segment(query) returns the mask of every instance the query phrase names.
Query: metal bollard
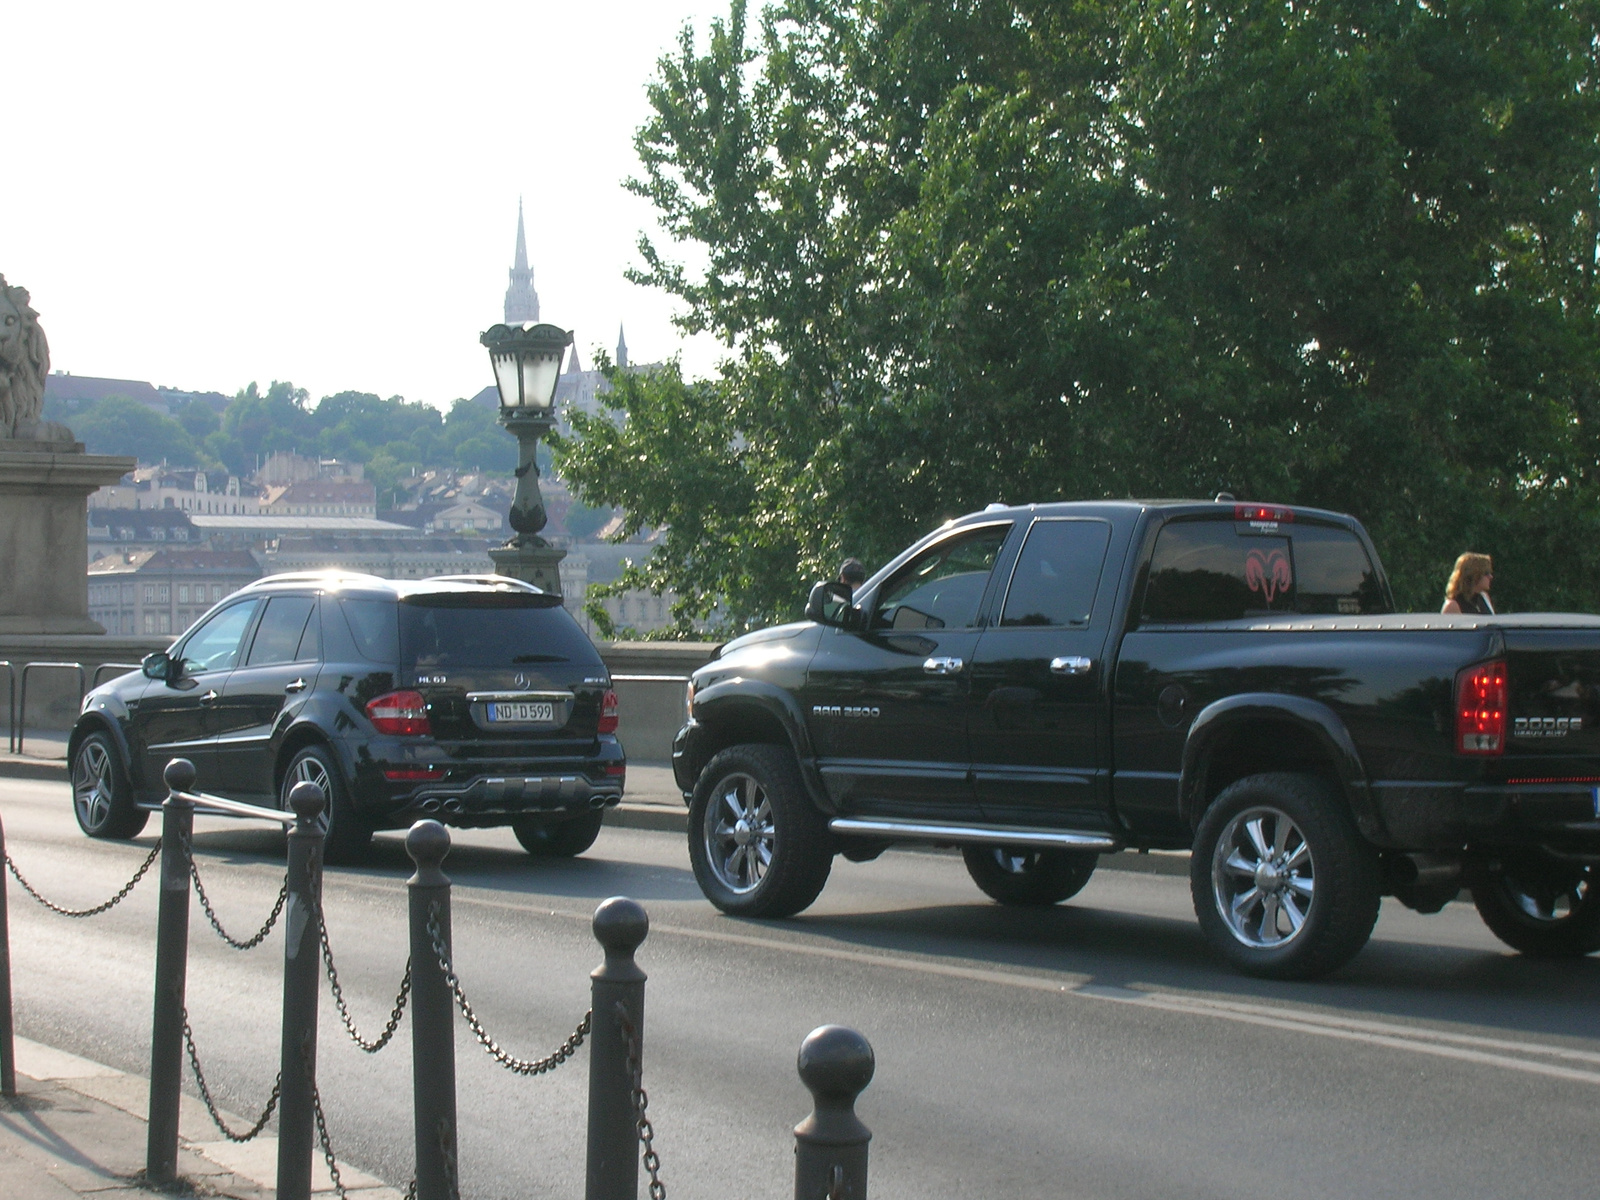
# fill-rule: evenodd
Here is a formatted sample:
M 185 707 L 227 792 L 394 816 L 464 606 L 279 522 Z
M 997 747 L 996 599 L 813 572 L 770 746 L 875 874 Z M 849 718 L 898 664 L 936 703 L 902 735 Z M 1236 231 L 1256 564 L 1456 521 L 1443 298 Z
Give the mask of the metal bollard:
M 314 1129 L 314 1086 L 317 1044 L 317 1022 L 320 985 L 320 899 L 324 832 L 317 820 L 326 805 L 323 792 L 316 784 L 302 780 L 291 789 L 288 802 L 298 818 L 288 837 L 283 994 L 277 1190 L 278 1200 L 310 1200 L 312 1162 L 316 1148 Z
M 185 1002 L 190 880 L 188 846 L 193 824 L 193 803 L 181 794 L 193 787 L 195 766 L 186 759 L 170 760 L 163 774 L 170 793 L 163 805 L 161 880 L 158 918 L 152 1036 L 146 1176 L 151 1183 L 168 1184 L 176 1181 L 184 1043 L 183 1031 Z
M 634 952 L 648 935 L 649 919 L 642 905 L 625 897 L 611 897 L 598 906 L 593 919 L 593 933 L 605 951 L 604 963 L 591 973 L 592 986 L 586 1200 L 636 1200 L 639 1163 L 638 1115 L 634 1097 L 634 1075 L 630 1068 L 628 1039 L 618 1019 L 617 1006 L 622 1005 L 632 1026 L 638 1054 L 642 1055 L 646 974 L 634 962 Z
M 869 1130 L 854 1113 L 854 1101 L 874 1077 L 875 1055 L 865 1036 L 844 1026 L 826 1025 L 813 1030 L 801 1043 L 797 1060 L 797 1073 L 814 1098 L 813 1113 L 795 1127 L 796 1149 L 795 1200 L 865 1200 L 867 1194 Z
M 447 953 L 451 948 L 450 881 L 439 867 L 450 850 L 450 835 L 443 825 L 433 820 L 417 821 L 406 836 L 406 847 L 417 868 L 408 881 L 411 955 L 413 980 L 411 993 L 416 1174 L 415 1200 L 454 1200 L 457 1194 L 457 1147 L 454 1036 L 455 1003 L 429 929 L 431 915 L 435 921 Z
M 9 950 L 9 931 L 4 832 L 0 825 L 0 1094 L 9 1097 L 16 1095 L 14 1033 Z

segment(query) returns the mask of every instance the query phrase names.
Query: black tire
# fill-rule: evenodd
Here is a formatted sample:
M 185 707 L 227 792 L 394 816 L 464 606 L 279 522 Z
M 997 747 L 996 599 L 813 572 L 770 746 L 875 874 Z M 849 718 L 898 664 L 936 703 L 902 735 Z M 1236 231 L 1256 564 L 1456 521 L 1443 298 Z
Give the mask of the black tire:
M 326 799 L 324 861 L 331 864 L 358 863 L 365 857 L 373 836 L 374 829 L 355 812 L 347 785 L 331 752 L 322 745 L 312 744 L 298 750 L 286 766 L 280 787 L 280 808 L 289 809 L 289 793 L 296 784 L 303 781 L 313 782 L 322 787 Z
M 518 841 L 529 854 L 535 857 L 574 857 L 589 849 L 597 838 L 603 823 L 603 811 L 597 810 L 560 820 L 552 820 L 545 818 L 526 818 L 513 822 L 511 827 Z
M 124 840 L 133 838 L 145 828 L 150 814 L 136 805 L 130 780 L 115 743 L 108 733 L 94 732 L 85 736 L 74 750 L 70 777 L 73 791 L 73 810 L 82 831 L 92 838 Z
M 786 747 L 748 743 L 720 751 L 702 771 L 689 809 L 689 853 L 696 878 L 707 899 L 727 914 L 756 917 L 789 917 L 807 908 L 822 891 L 831 870 L 834 848 L 827 820 L 807 796 L 794 756 Z
M 1505 858 L 1476 872 L 1470 888 L 1481 919 L 1500 940 L 1526 956 L 1546 958 L 1580 957 L 1600 950 L 1600 878 L 1592 866 L 1562 863 L 1542 855 L 1531 854 Z
M 1349 961 L 1368 941 L 1382 901 L 1379 855 L 1359 835 L 1341 799 L 1326 781 L 1310 775 L 1271 772 L 1240 779 L 1219 794 L 1200 822 L 1191 859 L 1191 893 L 1202 930 L 1215 949 L 1239 971 L 1266 978 L 1307 979 L 1325 975 Z
M 1003 905 L 1046 907 L 1071 898 L 1087 884 L 1097 865 L 1099 854 L 1087 851 L 1046 850 L 1001 846 L 963 846 L 962 854 L 969 875 L 984 893 Z

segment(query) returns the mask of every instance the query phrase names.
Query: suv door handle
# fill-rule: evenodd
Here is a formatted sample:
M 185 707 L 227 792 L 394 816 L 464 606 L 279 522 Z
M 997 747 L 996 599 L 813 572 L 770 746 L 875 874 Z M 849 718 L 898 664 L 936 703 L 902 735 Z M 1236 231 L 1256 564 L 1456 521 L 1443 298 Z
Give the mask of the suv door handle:
M 209 705 L 219 698 L 219 693 L 214 690 L 209 690 L 198 698 L 201 705 Z
M 938 676 L 946 676 L 958 674 L 963 668 L 964 664 L 962 659 L 958 657 L 929 657 L 923 664 L 923 669 L 925 673 Z
M 1052 673 L 1060 675 L 1080 675 L 1087 674 L 1092 666 L 1092 661 L 1089 657 L 1079 656 L 1062 656 L 1053 658 L 1050 663 L 1049 668 Z
M 307 686 L 306 680 L 302 677 L 296 679 L 285 686 L 285 690 L 286 694 L 292 694 L 301 692 L 305 690 Z

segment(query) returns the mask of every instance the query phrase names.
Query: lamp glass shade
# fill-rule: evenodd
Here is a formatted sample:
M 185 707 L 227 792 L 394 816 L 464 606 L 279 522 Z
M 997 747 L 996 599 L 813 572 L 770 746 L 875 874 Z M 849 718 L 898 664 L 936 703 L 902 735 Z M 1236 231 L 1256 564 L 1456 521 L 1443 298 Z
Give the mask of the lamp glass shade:
M 559 351 L 554 353 L 524 351 L 521 357 L 521 390 L 523 407 L 542 409 L 551 409 L 564 355 Z
M 521 328 L 498 325 L 482 335 L 480 341 L 489 349 L 502 409 L 512 411 L 548 412 L 553 406 L 554 396 L 565 356 L 565 348 L 572 342 L 572 333 L 547 324 Z

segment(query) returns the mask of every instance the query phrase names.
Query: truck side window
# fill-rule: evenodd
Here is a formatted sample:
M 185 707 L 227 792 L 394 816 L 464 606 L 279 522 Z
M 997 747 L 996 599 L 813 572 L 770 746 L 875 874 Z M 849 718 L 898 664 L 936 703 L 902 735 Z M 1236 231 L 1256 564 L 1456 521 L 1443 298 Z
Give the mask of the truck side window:
M 1011 526 L 989 526 L 941 542 L 918 555 L 883 586 L 873 614 L 872 627 L 878 629 L 910 630 L 971 627 L 975 622 L 988 578 Z
M 1161 528 L 1152 556 L 1141 619 L 1146 622 L 1199 622 L 1229 620 L 1274 613 L 1329 614 L 1379 613 L 1389 611 L 1380 582 L 1359 539 L 1348 529 L 1307 523 L 1284 523 L 1275 534 L 1263 535 L 1226 520 L 1176 520 Z
M 1089 621 L 1110 537 L 1110 523 L 1099 520 L 1045 518 L 1036 521 L 1029 531 L 1008 588 L 1000 622 L 1001 626 L 1068 626 L 1085 624 Z

